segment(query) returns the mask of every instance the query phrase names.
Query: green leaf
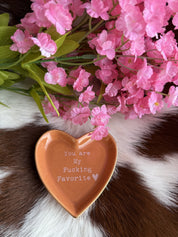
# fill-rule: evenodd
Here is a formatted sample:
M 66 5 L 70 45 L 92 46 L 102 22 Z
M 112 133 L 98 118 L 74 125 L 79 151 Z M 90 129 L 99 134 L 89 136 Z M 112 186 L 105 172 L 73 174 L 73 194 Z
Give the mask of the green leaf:
M 55 40 L 56 46 L 57 44 L 57 49 L 58 49 L 62 46 L 65 41 L 66 37 L 68 33 L 64 35 Z
M 79 47 L 79 44 L 75 41 L 66 39 L 60 48 L 59 48 L 54 56 L 57 57 L 58 57 L 68 54 L 72 52 Z
M 0 87 L 3 83 L 4 85 L 4 79 L 0 77 Z
M 33 87 L 30 91 L 30 95 L 32 96 L 36 103 L 43 117 L 47 123 L 49 122 L 47 118 L 43 109 L 43 108 L 40 97 L 34 88 Z
M 64 38 L 71 32 L 66 33 L 65 35 L 61 35 L 56 31 L 56 27 L 53 25 L 44 32 L 48 34 L 51 36 L 52 40 L 56 41 L 58 39 L 63 37 Z
M 2 13 L 4 14 L 0 14 L 0 26 L 8 26 L 9 20 L 9 14 L 7 13 Z
M 59 116 L 59 113 L 53 102 L 50 97 L 43 83 L 43 80 L 45 73 L 41 68 L 34 64 L 24 64 L 23 67 L 25 69 L 29 72 L 29 76 L 35 80 L 40 86 L 42 90 L 55 110 L 58 116 Z
M 77 32 L 72 34 L 68 36 L 67 35 L 67 39 L 73 40 L 77 42 L 83 37 L 85 37 L 83 36 L 87 33 L 84 31 L 79 31 L 81 32 Z
M 70 32 L 65 33 L 67 34 L 61 35 L 56 31 L 56 27 L 52 26 L 46 30 L 45 33 L 48 33 L 51 37 L 56 43 L 58 49 L 61 45 L 62 45 L 66 37 Z
M 22 68 L 21 64 L 16 64 L 18 65 L 13 66 L 10 68 L 12 71 L 24 76 L 25 77 L 29 76 L 27 75 L 27 71 Z
M 8 64 L 9 60 L 11 62 L 18 57 L 19 53 L 19 52 L 14 51 L 10 50 L 10 45 L 6 45 L 4 46 L 0 46 L 0 65 L 1 63 L 5 63 L 7 62 Z
M 58 39 L 61 35 L 57 32 L 55 27 L 53 24 L 52 26 L 48 28 L 45 32 L 45 33 L 49 34 L 54 41 Z
M 33 62 L 41 59 L 45 56 L 42 56 L 40 51 L 38 52 L 29 51 L 29 53 L 27 57 L 25 57 L 25 58 L 22 62 L 22 64 L 32 63 Z
M 0 105 L 2 105 L 8 108 L 10 107 L 2 102 L 0 102 Z
M 17 82 L 15 82 L 12 80 L 5 80 L 3 84 L 3 88 L 7 87 L 11 87 L 12 85 L 16 83 Z
M 21 62 L 28 56 L 29 52 L 26 52 L 28 53 L 22 55 L 21 53 L 20 56 L 18 52 L 17 52 L 12 51 L 9 49 L 12 54 L 13 52 L 17 54 L 18 53 L 18 55 L 15 59 L 14 57 L 13 60 L 10 60 L 10 57 L 9 60 L 6 62 L 1 62 L 0 60 L 0 69 L 8 69 L 13 68 L 17 66 L 19 66 L 20 62 Z M 0 56 L 1 54 L 1 46 L 0 48 Z M 6 47 L 5 45 L 4 47 Z
M 16 29 L 15 27 L 9 26 L 0 26 L 0 44 L 1 46 L 5 45 L 12 44 L 12 41 L 10 37 L 15 33 Z
M 4 71 L 0 71 L 0 78 L 4 79 L 2 80 L 6 80 L 10 79 L 11 81 L 11 79 L 15 80 L 20 78 L 21 77 L 17 74 L 12 72 Z
M 43 84 L 46 85 L 44 86 L 55 92 L 65 95 L 72 95 L 73 94 L 71 90 L 67 87 L 62 87 L 59 85 L 55 85 L 49 84 L 44 81 L 43 80 Z

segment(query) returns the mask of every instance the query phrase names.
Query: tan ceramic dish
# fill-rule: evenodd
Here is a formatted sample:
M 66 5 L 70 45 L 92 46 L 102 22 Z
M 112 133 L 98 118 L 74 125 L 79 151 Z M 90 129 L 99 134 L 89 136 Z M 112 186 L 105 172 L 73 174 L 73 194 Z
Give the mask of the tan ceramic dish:
M 115 166 L 117 154 L 117 150 L 115 142 L 112 136 L 110 135 L 100 141 L 91 140 L 89 133 L 77 139 L 64 132 L 57 130 L 51 130 L 42 135 L 40 139 L 38 140 L 35 151 L 36 166 L 41 179 L 48 190 L 53 196 L 73 217 L 77 217 L 96 200 L 105 188 L 111 177 Z

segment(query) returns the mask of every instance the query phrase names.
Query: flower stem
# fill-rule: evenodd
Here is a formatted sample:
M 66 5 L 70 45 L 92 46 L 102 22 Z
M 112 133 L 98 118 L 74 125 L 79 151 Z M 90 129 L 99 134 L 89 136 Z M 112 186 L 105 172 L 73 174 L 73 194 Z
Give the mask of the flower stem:
M 102 81 L 100 89 L 100 93 L 97 100 L 97 103 L 98 105 L 101 100 L 105 91 L 105 87 L 106 87 L 104 83 Z
M 105 20 L 102 20 L 96 24 L 91 30 L 88 30 L 90 31 L 86 33 L 78 42 L 78 43 L 82 42 L 85 38 L 99 27 L 104 21 Z
M 89 20 L 89 31 L 93 30 L 92 29 L 92 17 L 90 17 Z
M 88 59 L 95 59 L 97 56 L 93 54 L 88 54 L 80 56 L 66 57 L 61 57 L 57 58 L 59 57 L 52 59 L 46 59 L 29 62 L 32 63 L 37 63 L 35 64 L 40 63 L 53 61 L 58 62 L 72 60 Z

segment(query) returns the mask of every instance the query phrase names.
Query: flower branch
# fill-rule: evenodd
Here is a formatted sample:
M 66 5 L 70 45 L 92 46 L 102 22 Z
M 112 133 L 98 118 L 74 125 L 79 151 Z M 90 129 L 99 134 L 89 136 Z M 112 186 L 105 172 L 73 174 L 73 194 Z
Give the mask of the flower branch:
M 4 89 L 33 97 L 45 120 L 48 121 L 47 113 L 70 120 L 75 124 L 82 124 L 90 120 L 94 128 L 92 139 L 99 140 L 108 135 L 108 123 L 111 116 L 116 113 L 123 113 L 127 119 L 140 118 L 147 114 L 154 114 L 158 112 L 165 106 L 178 106 L 178 48 L 173 29 L 165 30 L 169 23 L 168 18 L 172 19 L 173 26 L 178 29 L 177 13 L 170 0 L 162 2 L 150 0 L 149 5 L 144 1 L 90 0 L 77 0 L 77 7 L 75 0 L 66 1 L 62 4 L 61 0 L 33 0 L 31 13 L 26 15 L 17 26 L 0 26 L 0 89 Z M 27 90 L 13 86 L 17 82 L 25 83 L 24 77 L 31 77 L 34 81 L 32 87 Z M 157 12 L 159 7 L 161 14 L 158 19 Z M 168 94 L 163 92 L 168 85 Z

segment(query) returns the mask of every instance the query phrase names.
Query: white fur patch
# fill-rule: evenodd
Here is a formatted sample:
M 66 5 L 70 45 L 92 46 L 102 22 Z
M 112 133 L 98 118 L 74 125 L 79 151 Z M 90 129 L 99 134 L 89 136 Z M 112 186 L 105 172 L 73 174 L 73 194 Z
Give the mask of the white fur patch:
M 143 181 L 146 186 L 159 201 L 163 204 L 167 206 L 175 206 L 175 198 L 173 192 L 175 193 L 177 189 L 176 185 L 178 184 L 178 154 L 171 155 L 165 157 L 167 161 L 151 159 L 138 155 L 135 150 L 135 145 L 140 143 L 144 137 L 150 133 L 152 129 L 155 125 L 159 125 L 163 118 L 162 117 L 167 114 L 167 109 L 158 116 L 160 117 L 152 116 L 146 116 L 142 119 L 138 121 L 138 119 L 132 120 L 124 120 L 123 116 L 119 114 L 113 117 L 110 123 L 110 132 L 115 138 L 118 145 L 118 166 L 123 166 L 130 165 L 141 177 Z M 173 108 L 169 110 L 169 114 L 171 113 L 175 113 L 175 109 Z
M 136 149 L 133 147 L 137 144 L 139 144 L 143 140 L 145 136 L 149 135 L 152 131 L 154 127 L 160 124 L 160 122 L 164 120 L 164 116 L 168 114 L 175 114 L 176 112 L 175 108 L 170 108 L 169 111 L 166 107 L 162 112 L 159 113 L 159 116 L 148 115 L 143 117 L 142 119 L 136 119 L 132 120 L 130 119 L 126 120 L 123 114 L 115 114 L 111 119 L 109 123 L 109 130 L 111 134 L 115 139 L 118 145 L 119 153 L 120 157 L 123 153 L 123 155 L 129 151 L 131 152 Z
M 174 206 L 176 205 L 175 200 L 175 196 L 174 196 L 177 191 L 177 187 L 176 186 L 178 183 L 178 154 L 175 154 L 170 156 L 166 156 L 166 161 L 161 161 L 155 160 L 153 161 L 146 158 L 140 157 L 134 157 L 134 161 L 133 165 L 135 170 L 140 174 L 148 188 L 152 191 L 153 195 L 162 203 L 167 206 Z
M 88 211 L 85 211 L 82 215 L 77 218 L 74 218 L 63 209 L 54 199 L 49 193 L 47 196 L 40 199 L 38 201 L 29 213 L 25 216 L 25 221 L 18 234 L 18 237 L 30 236 L 31 237 L 89 237 L 101 237 L 103 236 L 99 229 L 92 223 L 88 215 Z
M 3 179 L 4 179 L 11 174 L 11 172 L 5 168 L 2 169 L 1 167 L 0 172 L 0 183 L 4 182 L 3 181 Z
M 0 129 L 15 129 L 25 125 L 25 124 L 30 123 L 35 121 L 35 116 L 39 114 L 39 112 L 36 104 L 35 104 L 33 99 L 29 97 L 20 95 L 15 93 L 4 90 L 0 90 L 0 102 L 1 102 L 7 105 L 9 107 L 6 107 L 0 104 Z
M 0 184 L 3 183 L 4 179 L 8 177 L 8 176 L 12 174 L 11 170 L 10 172 L 9 169 L 5 168 L 2 168 L 1 166 L 0 171 Z M 0 191 L 0 196 L 2 192 L 1 193 L 1 188 Z

